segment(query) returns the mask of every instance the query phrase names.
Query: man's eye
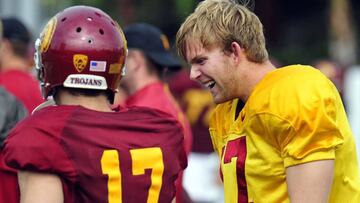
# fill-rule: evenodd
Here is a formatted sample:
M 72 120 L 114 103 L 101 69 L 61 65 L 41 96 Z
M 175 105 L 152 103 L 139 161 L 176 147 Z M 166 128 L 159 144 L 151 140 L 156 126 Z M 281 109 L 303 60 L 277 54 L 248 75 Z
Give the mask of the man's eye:
M 205 63 L 205 59 L 199 59 L 196 61 L 198 65 L 199 63 L 201 65 Z

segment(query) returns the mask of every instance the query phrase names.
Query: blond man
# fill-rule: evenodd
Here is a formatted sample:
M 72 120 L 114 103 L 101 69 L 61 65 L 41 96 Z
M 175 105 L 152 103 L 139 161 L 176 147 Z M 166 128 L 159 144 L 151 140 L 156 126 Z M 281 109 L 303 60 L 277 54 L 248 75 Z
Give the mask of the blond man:
M 179 53 L 191 66 L 190 77 L 200 83 L 211 92 L 214 100 L 218 104 L 212 117 L 209 129 L 214 147 L 221 158 L 221 171 L 223 178 L 225 194 L 225 203 L 244 202 L 360 202 L 360 183 L 354 138 L 348 123 L 341 99 L 335 86 L 319 71 L 310 66 L 292 65 L 277 69 L 269 60 L 262 24 L 256 15 L 244 6 L 232 0 L 206 0 L 198 4 L 196 10 L 184 21 L 177 34 L 177 48 Z M 238 104 L 241 99 L 246 104 L 240 112 Z

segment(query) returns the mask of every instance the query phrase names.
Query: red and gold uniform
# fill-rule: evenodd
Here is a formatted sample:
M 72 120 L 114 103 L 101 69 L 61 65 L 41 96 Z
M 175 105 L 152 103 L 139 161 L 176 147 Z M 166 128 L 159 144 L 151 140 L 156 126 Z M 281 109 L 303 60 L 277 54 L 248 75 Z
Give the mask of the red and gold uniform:
M 183 185 L 190 197 L 195 202 L 223 202 L 223 187 L 220 183 L 218 174 L 219 166 L 218 167 L 219 159 L 214 150 L 209 133 L 209 124 L 210 116 L 215 107 L 215 103 L 214 103 L 210 92 L 203 88 L 198 82 L 189 79 L 190 71 L 185 69 L 174 74 L 167 80 L 171 91 L 179 103 L 183 110 L 185 112 L 191 126 L 193 137 L 192 150 L 188 157 L 188 165 L 184 175 Z
M 170 203 L 175 195 L 175 187 L 174 183 L 180 171 L 186 167 L 186 156 L 182 147 L 183 143 L 183 130 L 179 123 L 169 115 L 162 112 L 142 107 L 122 110 L 121 112 L 100 112 L 86 109 L 80 106 L 55 106 L 42 109 L 19 124 L 10 134 L 5 143 L 4 154 L 5 160 L 8 165 L 19 170 L 40 172 L 57 174 L 62 180 L 65 203 L 76 202 L 124 202 L 128 203 L 149 202 Z
M 192 145 L 192 133 L 190 125 L 186 117 L 171 94 L 169 90 L 167 85 L 161 82 L 155 82 L 148 85 L 139 90 L 132 95 L 127 98 L 125 102 L 126 107 L 140 106 L 145 107 L 153 108 L 167 113 L 173 116 L 182 126 L 184 130 L 184 144 L 183 146 L 187 155 L 190 153 Z M 181 203 L 182 201 L 182 172 L 177 183 L 177 201 Z
M 212 100 L 211 93 L 202 88 L 198 82 L 192 81 L 189 77 L 190 73 L 185 70 L 179 72 L 172 76 L 169 80 L 169 87 L 185 113 L 189 121 L 191 128 L 193 136 L 192 143 L 192 148 L 191 152 L 202 153 L 210 153 L 214 152 L 208 130 L 210 116 L 216 104 Z
M 191 151 L 192 141 L 192 137 L 191 128 L 189 123 L 186 117 L 171 94 L 169 90 L 167 85 L 161 82 L 155 82 L 139 90 L 132 95 L 127 98 L 125 102 L 125 107 L 140 106 L 147 107 L 156 109 L 170 114 L 180 122 L 184 129 L 185 144 L 185 148 L 187 155 Z
M 335 161 L 334 175 L 333 182 L 329 196 L 329 202 L 360 202 L 360 179 L 355 147 L 354 137 L 349 126 L 341 99 L 335 86 L 319 71 L 311 67 L 299 65 L 294 65 L 278 69 L 269 73 L 257 84 L 240 114 L 236 118 L 237 99 L 218 105 L 212 117 L 210 124 L 210 131 L 214 147 L 221 157 L 221 167 L 224 183 L 226 203 L 243 202 L 264 202 L 268 203 L 289 202 L 285 171 L 287 167 L 314 161 L 331 159 Z

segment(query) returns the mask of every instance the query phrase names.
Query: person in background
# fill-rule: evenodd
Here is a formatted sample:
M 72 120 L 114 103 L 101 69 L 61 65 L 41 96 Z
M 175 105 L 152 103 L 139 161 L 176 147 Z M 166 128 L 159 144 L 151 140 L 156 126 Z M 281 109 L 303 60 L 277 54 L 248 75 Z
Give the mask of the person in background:
M 40 202 L 65 203 L 79 202 L 83 203 L 104 202 L 116 202 L 137 203 L 142 202 L 169 203 L 175 198 L 175 180 L 188 163 L 183 146 L 184 135 L 182 125 L 170 115 L 160 111 L 144 107 L 137 107 L 113 111 L 110 105 L 114 100 L 114 94 L 117 90 L 124 66 L 127 52 L 126 41 L 121 28 L 112 18 L 99 9 L 87 6 L 72 6 L 58 13 L 48 22 L 36 43 L 36 50 L 35 58 L 43 93 L 46 99 L 53 98 L 56 105 L 42 106 L 15 127 L 10 133 L 4 144 L 3 155 L 7 165 L 18 170 L 21 203 L 36 203 Z
M 2 152 L 3 143 L 7 136 L 9 132 L 15 125 L 18 122 L 26 116 L 27 112 L 25 108 L 20 101 L 8 92 L 0 85 L 0 152 Z M 19 196 L 19 189 L 17 181 L 17 175 L 15 170 L 13 170 L 5 165 L 2 154 L 0 153 L 0 198 L 0 202 L 13 203 L 17 203 L 20 201 Z M 2 38 L 2 24 L 0 20 L 0 39 Z M 0 40 L 0 50 L 2 44 Z
M 128 96 L 124 103 L 125 107 L 140 106 L 144 106 L 160 110 L 170 114 L 182 124 L 185 134 L 185 143 L 184 147 L 188 155 L 191 149 L 192 137 L 191 129 L 188 120 L 175 100 L 168 89 L 168 85 L 164 83 L 164 74 L 165 70 L 174 71 L 181 69 L 181 62 L 171 55 L 169 42 L 166 36 L 155 26 L 145 23 L 137 23 L 125 27 L 124 32 L 129 50 L 126 66 L 126 74 L 120 84 Z M 180 178 L 178 183 L 177 198 L 177 203 L 182 203 L 182 178 Z
M 199 3 L 194 12 L 188 16 L 177 33 L 176 44 L 179 53 L 191 66 L 190 78 L 197 81 L 211 92 L 214 101 L 217 105 L 211 117 L 209 129 L 214 147 L 221 158 L 221 168 L 226 203 L 243 202 L 290 202 L 294 203 L 303 202 L 360 202 L 360 179 L 354 138 L 338 91 L 332 82 L 318 70 L 310 66 L 300 65 L 292 65 L 276 69 L 269 59 L 262 24 L 255 14 L 235 0 L 206 0 Z M 243 101 L 245 105 L 240 112 L 239 101 Z
M 37 80 L 32 76 L 32 68 L 29 63 L 29 45 L 31 41 L 31 36 L 28 30 L 22 22 L 16 18 L 11 17 L 1 19 L 3 26 L 2 48 L 0 50 L 0 83 L 5 89 L 16 97 L 20 101 L 21 101 L 26 108 L 29 114 L 40 104 L 43 102 L 42 96 L 40 90 L 40 86 Z
M 212 145 L 208 129 L 210 116 L 214 109 L 215 104 L 212 100 L 211 94 L 205 89 L 200 86 L 197 82 L 190 80 L 189 76 L 190 74 L 188 69 L 184 68 L 184 69 L 172 75 L 168 76 L 167 80 L 169 85 L 170 90 L 173 94 L 186 114 L 191 126 L 193 137 L 192 149 L 188 157 L 188 166 L 184 173 L 183 184 L 191 199 L 195 202 L 219 203 L 223 202 L 223 190 L 220 178 L 219 177 L 219 166 L 218 168 L 219 159 Z
M 340 93 L 341 97 L 343 95 L 344 77 L 344 68 L 343 68 L 338 64 L 336 62 L 332 61 L 329 59 L 321 59 L 315 61 L 312 66 L 315 68 L 317 68 L 319 70 L 332 81 L 337 88 Z

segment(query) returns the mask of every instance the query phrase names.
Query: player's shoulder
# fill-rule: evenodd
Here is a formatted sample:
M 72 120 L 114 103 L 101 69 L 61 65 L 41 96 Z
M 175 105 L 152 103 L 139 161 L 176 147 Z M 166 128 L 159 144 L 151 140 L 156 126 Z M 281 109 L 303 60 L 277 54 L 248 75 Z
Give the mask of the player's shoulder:
M 256 86 L 249 98 L 250 101 L 254 96 L 256 99 L 260 97 L 265 99 L 262 100 L 265 102 L 274 98 L 282 99 L 287 99 L 293 96 L 301 99 L 303 95 L 307 95 L 320 92 L 325 89 L 332 89 L 333 85 L 329 79 L 323 74 L 318 70 L 310 66 L 300 65 L 293 65 L 280 68 L 275 70 L 267 74 Z
M 149 107 L 137 106 L 131 106 L 133 107 L 128 107 L 123 109 L 119 111 L 119 114 L 123 117 L 127 118 L 128 121 L 133 121 L 140 120 L 144 122 L 165 123 L 171 124 L 174 125 L 180 125 L 176 118 L 170 114 L 166 112 L 153 108 Z
M 335 98 L 337 93 L 336 87 L 332 84 L 330 80 L 318 70 L 310 66 L 298 65 L 290 65 L 271 72 L 257 85 L 247 101 L 250 111 L 251 109 L 250 115 L 264 113 L 269 113 L 274 115 L 278 115 L 292 117 L 297 115 L 300 109 L 304 107 L 315 107 L 320 105 L 325 100 Z
M 283 70 L 279 69 L 280 74 L 282 77 L 278 84 L 274 83 L 274 90 L 277 90 L 277 94 L 280 96 L 287 97 L 291 96 L 296 97 L 300 100 L 305 101 L 317 97 L 327 96 L 327 94 L 334 94 L 336 90 L 334 85 L 322 72 L 317 69 L 310 66 L 300 65 L 294 65 L 292 66 L 284 67 Z
M 275 86 L 278 88 L 288 89 L 292 89 L 299 88 L 304 89 L 307 85 L 312 86 L 317 84 L 326 83 L 330 82 L 328 78 L 319 70 L 311 66 L 306 65 L 302 65 L 296 64 L 298 65 L 293 65 L 287 66 L 277 69 L 269 74 L 271 79 L 267 80 L 272 82 L 267 85 L 271 86 Z
M 30 148 L 36 145 L 38 147 L 45 147 L 50 146 L 50 143 L 57 143 L 60 138 L 63 127 L 68 116 L 72 112 L 77 108 L 73 107 L 53 106 L 49 106 L 35 112 L 34 113 L 18 123 L 11 131 L 6 142 L 7 149 L 11 149 L 25 146 Z M 30 144 L 28 140 L 36 140 L 37 142 Z
M 55 105 L 53 106 L 48 106 L 37 111 L 33 112 L 32 117 L 35 120 L 40 118 L 45 119 L 49 118 L 54 119 L 63 119 L 67 117 L 80 108 L 80 106 L 64 105 L 58 105 L 60 106 Z
M 174 140 L 183 139 L 184 131 L 183 127 L 178 120 L 171 115 L 165 112 L 155 109 L 147 107 L 141 107 L 135 106 L 124 109 L 117 113 L 113 114 L 112 120 L 116 119 L 116 123 L 115 125 L 139 135 L 146 135 L 156 133 L 157 139 L 161 139 L 165 138 L 170 140 Z
M 4 144 L 3 152 L 5 161 L 8 165 L 19 170 L 50 171 L 56 172 L 64 170 L 70 170 L 69 161 L 64 151 L 62 143 L 61 145 L 64 124 L 63 120 L 66 120 L 67 115 L 78 107 L 64 108 L 61 106 L 49 106 L 51 107 L 46 107 L 35 112 L 17 125 L 10 133 Z M 65 162 L 67 163 L 65 167 Z
M 161 118 L 166 119 L 175 120 L 172 115 L 164 111 L 154 108 L 142 106 L 133 106 L 131 107 L 123 108 L 123 109 L 119 111 L 124 114 L 131 114 L 139 116 L 136 118 Z
M 45 127 L 50 128 L 54 126 L 58 126 L 63 124 L 63 120 L 64 121 L 79 107 L 73 106 L 49 106 L 34 112 L 33 113 L 33 114 L 29 116 L 17 125 L 16 128 L 20 129 L 23 128 L 27 128 L 32 127 L 41 128 Z

